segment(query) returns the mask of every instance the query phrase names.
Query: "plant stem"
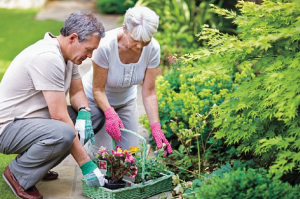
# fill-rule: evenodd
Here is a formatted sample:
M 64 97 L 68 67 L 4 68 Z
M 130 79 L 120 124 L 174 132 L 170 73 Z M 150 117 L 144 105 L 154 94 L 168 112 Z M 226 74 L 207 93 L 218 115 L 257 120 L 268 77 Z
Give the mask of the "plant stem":
M 198 172 L 200 177 L 201 165 L 201 161 L 200 157 L 201 159 L 200 154 L 200 149 L 199 145 L 198 136 L 195 138 L 197 138 L 197 142 L 198 156 Z
M 206 140 L 206 144 L 210 136 L 215 130 L 217 128 L 213 128 L 210 132 Z M 206 145 L 205 143 L 205 147 L 206 149 Z
M 201 177 L 208 179 L 210 179 L 200 174 L 195 173 L 183 168 L 179 166 L 174 164 L 168 163 L 169 164 L 174 166 L 180 169 L 188 172 L 198 176 Z
M 119 175 L 121 176 L 117 179 L 116 183 L 117 182 L 125 175 L 128 170 L 127 168 L 122 174 L 123 175 Z
M 110 171 L 111 169 L 111 179 L 113 179 L 113 161 L 110 160 L 108 156 L 109 163 L 110 161 L 111 166 Z
M 208 150 L 219 140 L 216 140 L 212 143 L 214 144 L 211 144 L 207 150 Z
M 175 131 L 173 131 L 175 134 L 177 136 L 184 147 L 188 155 L 190 160 L 191 160 L 192 165 L 196 164 L 193 162 L 193 160 L 190 155 L 189 151 L 187 151 L 187 149 L 185 145 L 181 139 L 177 134 Z

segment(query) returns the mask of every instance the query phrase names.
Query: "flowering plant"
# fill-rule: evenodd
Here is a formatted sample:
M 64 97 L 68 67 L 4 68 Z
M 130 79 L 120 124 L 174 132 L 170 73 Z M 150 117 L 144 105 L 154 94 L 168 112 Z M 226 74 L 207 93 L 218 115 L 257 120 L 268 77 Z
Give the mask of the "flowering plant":
M 116 146 L 114 151 L 112 149 L 110 153 L 105 147 L 101 146 L 96 157 L 99 159 L 108 161 L 107 168 L 110 173 L 110 176 L 109 183 L 115 183 L 121 180 L 124 175 L 126 175 L 130 177 L 130 178 L 134 178 L 136 176 L 138 171 L 137 167 L 135 163 L 135 158 L 126 150 L 122 150 L 121 146 Z

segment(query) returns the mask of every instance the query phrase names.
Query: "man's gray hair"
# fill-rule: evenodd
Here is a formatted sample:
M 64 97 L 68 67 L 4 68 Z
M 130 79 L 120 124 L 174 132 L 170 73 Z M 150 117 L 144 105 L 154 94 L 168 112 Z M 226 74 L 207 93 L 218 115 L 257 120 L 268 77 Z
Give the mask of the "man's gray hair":
M 95 16 L 92 13 L 88 12 L 83 12 L 79 11 L 71 14 L 69 16 L 64 23 L 63 27 L 60 31 L 61 35 L 66 36 L 68 36 L 72 34 L 72 33 L 76 33 L 78 36 L 78 40 L 79 42 L 83 42 L 87 40 L 90 35 L 94 35 L 98 36 L 102 38 L 105 36 L 105 30 L 101 22 L 99 22 Z
M 131 35 L 134 40 L 146 42 L 150 41 L 157 31 L 157 30 L 159 23 L 159 17 L 155 12 L 150 9 L 146 7 L 136 6 L 137 7 L 129 8 L 127 11 L 125 15 L 124 23 L 126 31 L 131 34 Z

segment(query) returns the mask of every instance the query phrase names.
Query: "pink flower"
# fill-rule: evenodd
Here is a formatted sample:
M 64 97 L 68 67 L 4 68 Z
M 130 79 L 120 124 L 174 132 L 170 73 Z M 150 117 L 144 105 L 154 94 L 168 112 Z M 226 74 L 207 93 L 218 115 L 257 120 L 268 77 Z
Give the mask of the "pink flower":
M 134 158 L 131 154 L 127 153 L 125 153 L 126 155 L 125 162 L 129 162 L 133 164 L 135 163 L 135 159 Z
M 117 151 L 111 150 L 112 155 L 115 156 L 123 157 L 123 154 L 121 149 L 119 147 Z
M 107 159 L 108 155 L 109 155 L 108 152 L 104 152 L 103 154 L 102 152 L 102 157 L 103 159 Z
M 105 147 L 101 146 L 98 152 L 103 158 L 105 158 L 104 155 L 105 157 L 108 153 L 107 149 Z
M 122 147 L 118 145 L 116 145 L 115 150 L 116 151 L 118 151 L 118 149 L 122 150 Z
M 131 172 L 131 176 L 128 177 L 132 178 L 136 177 L 138 170 L 135 164 L 134 166 L 130 166 L 132 167 L 130 168 L 135 170 Z

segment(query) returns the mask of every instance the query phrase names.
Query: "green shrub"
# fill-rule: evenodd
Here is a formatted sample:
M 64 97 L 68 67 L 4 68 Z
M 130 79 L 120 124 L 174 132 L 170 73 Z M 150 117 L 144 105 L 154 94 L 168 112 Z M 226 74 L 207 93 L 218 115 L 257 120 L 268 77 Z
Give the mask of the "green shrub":
M 200 40 L 206 42 L 206 48 L 202 48 L 191 54 L 181 58 L 182 61 L 188 62 L 192 60 L 210 60 L 206 65 L 215 68 L 211 71 L 222 70 L 227 74 L 231 70 L 234 91 L 226 94 L 224 103 L 220 104 L 218 111 L 218 117 L 214 117 L 215 139 L 225 139 L 227 144 L 236 145 L 239 152 L 259 156 L 254 160 L 261 166 L 267 168 L 271 165 L 271 171 L 285 173 L 299 169 L 300 161 L 300 125 L 299 106 L 300 68 L 298 67 L 300 58 L 300 28 L 300 0 L 281 1 L 267 0 L 260 5 L 249 2 L 240 1 L 237 6 L 241 12 L 241 16 L 233 12 L 212 6 L 214 11 L 229 18 L 233 18 L 238 27 L 239 36 L 232 36 L 204 26 L 200 34 Z M 204 65 L 200 64 L 194 69 L 190 68 L 184 69 L 199 74 Z M 201 110 L 199 105 L 196 109 Z
M 219 45 L 216 49 L 211 48 L 210 54 L 219 54 L 223 67 L 237 67 L 239 71 L 235 74 L 235 82 L 240 88 L 228 96 L 228 101 L 220 106 L 220 118 L 216 121 L 215 126 L 221 126 L 220 130 L 216 134 L 216 138 L 225 138 L 228 144 L 240 143 L 238 150 L 245 152 L 253 152 L 261 156 L 261 165 L 265 167 L 272 165 L 271 170 L 273 172 L 281 171 L 287 172 L 299 167 L 300 159 L 299 151 L 300 147 L 300 126 L 299 107 L 300 103 L 299 96 L 300 77 L 299 60 L 300 56 L 299 47 L 300 36 L 299 25 L 300 5 L 299 0 L 277 2 L 273 1 L 264 1 L 261 5 L 257 5 L 247 2 L 241 2 L 237 5 L 242 11 L 242 16 L 235 16 L 227 12 L 228 16 L 234 17 L 240 32 L 239 38 L 225 37 L 223 45 Z M 275 156 L 277 159 L 273 162 Z
M 232 77 L 220 70 L 209 69 L 203 66 L 200 73 L 196 75 L 182 72 L 175 69 L 170 71 L 164 76 L 157 77 L 156 86 L 159 108 L 159 119 L 167 139 L 171 142 L 174 152 L 170 156 L 169 163 L 175 166 L 175 170 L 181 169 L 175 173 L 181 174 L 182 179 L 187 180 L 195 177 L 185 170 L 193 171 L 197 169 L 199 174 L 206 167 L 212 167 L 214 163 L 221 164 L 235 155 L 235 148 L 230 146 L 224 146 L 222 141 L 213 138 L 214 132 L 212 120 L 216 115 L 216 108 L 224 101 L 225 97 L 232 89 Z M 139 120 L 145 127 L 149 129 L 149 122 L 146 115 Z M 189 62 L 186 67 L 193 68 L 195 64 L 201 64 L 196 62 Z M 179 67 L 182 62 L 177 62 L 175 67 Z M 155 147 L 154 141 L 149 142 Z M 202 163 L 206 160 L 205 164 Z
M 177 70 L 171 70 L 164 76 L 159 76 L 156 81 L 156 85 L 159 107 L 160 122 L 164 129 L 169 133 L 168 137 L 174 136 L 173 130 L 181 133 L 185 131 L 185 129 L 190 129 L 200 125 L 198 124 L 203 124 L 203 120 L 194 113 L 198 113 L 206 116 L 211 110 L 214 104 L 219 105 L 224 101 L 224 98 L 231 89 L 232 81 L 230 76 L 216 70 L 207 71 L 203 68 L 202 72 L 196 75 L 186 73 L 180 74 L 181 72 Z M 207 134 L 212 130 L 212 125 L 210 121 L 214 114 L 210 114 L 206 120 L 204 134 L 206 134 L 203 139 L 207 139 Z M 139 121 L 144 122 L 145 127 L 149 128 L 149 123 L 146 118 L 146 117 Z M 178 142 L 174 140 L 173 145 L 174 147 L 178 146 Z M 176 122 L 169 122 L 173 120 Z
M 109 14 L 124 14 L 128 8 L 130 8 L 134 6 L 137 0 L 97 0 L 97 6 L 98 10 L 102 13 Z
M 282 183 L 277 177 L 271 178 L 273 177 L 264 170 L 260 172 L 252 169 L 246 171 L 239 169 L 238 170 L 230 172 L 224 174 L 222 178 L 215 176 L 202 182 L 200 187 L 194 190 L 197 199 L 203 199 L 217 198 L 240 199 L 251 199 L 255 198 L 276 199 L 288 198 L 291 199 L 300 197 L 299 191 L 300 190 L 299 186 L 293 187 L 287 183 Z
M 179 28 L 180 24 L 174 24 L 164 23 L 163 22 L 162 27 L 163 30 L 159 31 L 155 34 L 155 38 L 159 43 L 161 47 L 161 58 L 160 67 L 168 68 L 169 69 L 172 65 L 175 60 L 173 56 L 178 56 L 193 52 L 197 49 L 200 44 L 201 43 L 194 41 L 194 36 L 187 32 L 186 30 L 186 26 Z

